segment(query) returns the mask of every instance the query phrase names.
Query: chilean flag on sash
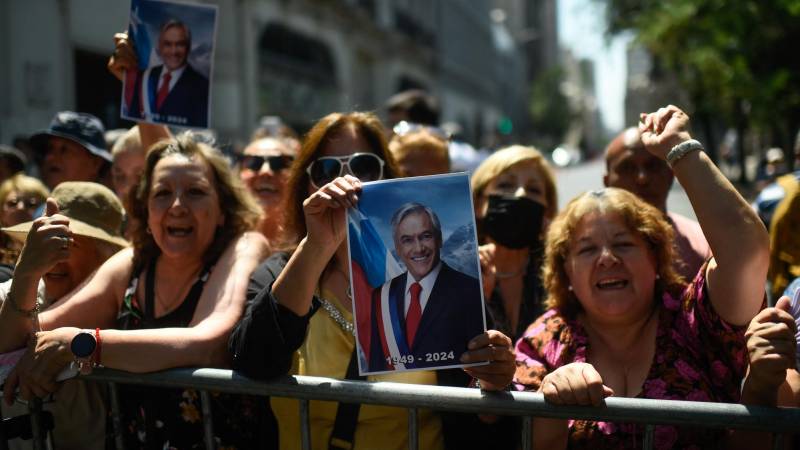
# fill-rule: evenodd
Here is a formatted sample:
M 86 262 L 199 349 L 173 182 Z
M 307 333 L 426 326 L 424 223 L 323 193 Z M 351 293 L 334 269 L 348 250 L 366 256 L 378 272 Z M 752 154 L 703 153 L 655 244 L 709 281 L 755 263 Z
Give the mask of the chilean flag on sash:
M 369 219 L 357 207 L 348 209 L 348 225 L 353 289 L 354 309 L 358 311 L 357 318 L 358 339 L 362 349 L 364 361 L 368 360 L 370 352 L 372 294 L 375 289 L 380 287 L 386 282 L 403 273 L 403 270 L 390 252 L 385 246 L 381 237 Z

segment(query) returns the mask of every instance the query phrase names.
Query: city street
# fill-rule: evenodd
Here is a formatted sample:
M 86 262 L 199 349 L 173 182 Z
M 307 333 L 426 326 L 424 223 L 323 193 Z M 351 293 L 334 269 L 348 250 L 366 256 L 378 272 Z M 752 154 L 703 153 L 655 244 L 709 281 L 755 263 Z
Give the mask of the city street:
M 578 165 L 556 170 L 556 179 L 559 203 L 559 210 L 563 209 L 572 198 L 586 191 L 603 187 L 602 177 L 605 171 L 605 167 L 603 158 L 599 158 Z M 668 209 L 693 219 L 695 216 L 688 198 L 680 185 L 676 180 L 668 198 Z

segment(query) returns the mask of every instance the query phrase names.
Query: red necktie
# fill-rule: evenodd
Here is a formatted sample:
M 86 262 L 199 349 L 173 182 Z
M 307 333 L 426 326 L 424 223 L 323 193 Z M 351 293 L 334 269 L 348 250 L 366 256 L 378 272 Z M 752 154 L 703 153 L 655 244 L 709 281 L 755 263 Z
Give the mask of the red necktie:
M 156 106 L 156 110 L 159 111 L 169 92 L 169 86 L 171 79 L 171 75 L 168 71 L 163 78 L 162 84 L 157 93 Z
M 410 305 L 406 317 L 406 332 L 407 342 L 410 350 L 413 344 L 416 332 L 420 321 L 421 315 L 420 293 L 422 289 L 421 285 L 415 281 L 410 287 L 411 299 Z

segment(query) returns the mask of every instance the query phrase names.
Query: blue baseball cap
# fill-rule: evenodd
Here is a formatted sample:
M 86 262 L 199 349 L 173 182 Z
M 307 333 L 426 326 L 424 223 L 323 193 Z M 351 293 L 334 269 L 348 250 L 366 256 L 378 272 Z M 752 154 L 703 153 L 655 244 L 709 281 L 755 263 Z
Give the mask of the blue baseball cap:
M 101 120 L 92 114 L 69 111 L 61 111 L 55 115 L 47 129 L 31 136 L 30 140 L 31 144 L 41 158 L 47 148 L 47 141 L 49 137 L 54 136 L 68 139 L 82 146 L 94 155 L 103 159 L 108 162 L 112 162 L 112 156 L 107 150 L 104 135 L 105 129 Z

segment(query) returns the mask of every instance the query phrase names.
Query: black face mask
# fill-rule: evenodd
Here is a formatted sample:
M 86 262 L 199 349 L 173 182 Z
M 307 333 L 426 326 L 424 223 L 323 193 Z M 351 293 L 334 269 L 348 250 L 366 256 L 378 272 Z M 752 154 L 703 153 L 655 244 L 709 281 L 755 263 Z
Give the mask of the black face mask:
M 545 209 L 543 205 L 526 197 L 517 197 L 497 195 L 489 195 L 488 200 L 488 205 L 486 214 L 482 221 L 483 232 L 494 241 L 502 246 L 514 249 L 521 249 L 539 246 Z

